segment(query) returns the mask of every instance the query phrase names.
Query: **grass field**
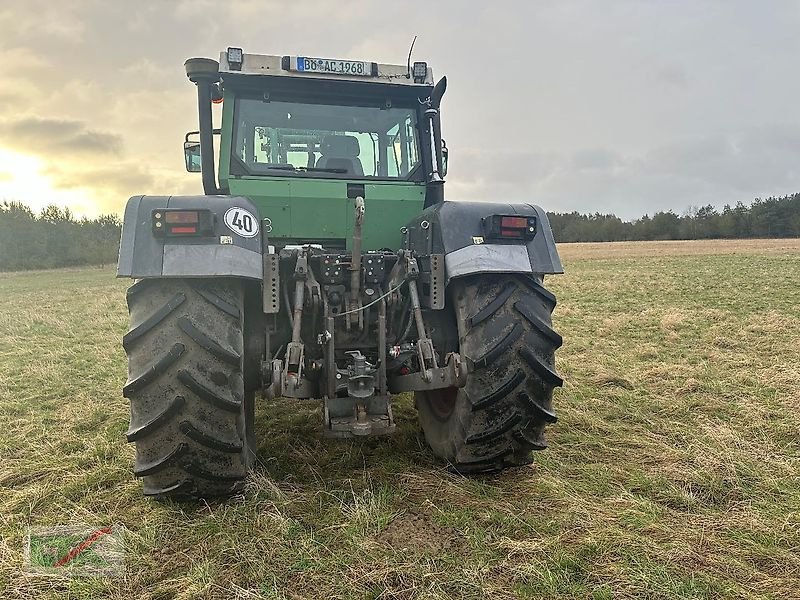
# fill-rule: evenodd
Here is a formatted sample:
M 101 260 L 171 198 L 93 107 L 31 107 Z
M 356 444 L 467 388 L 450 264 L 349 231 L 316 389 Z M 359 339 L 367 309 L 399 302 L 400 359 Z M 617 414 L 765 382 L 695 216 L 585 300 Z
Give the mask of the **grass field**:
M 561 420 L 549 429 L 550 448 L 530 466 L 496 476 L 465 478 L 445 472 L 425 450 L 410 397 L 396 400 L 397 435 L 386 440 L 333 441 L 322 438 L 317 404 L 269 401 L 258 410 L 260 464 L 242 496 L 223 503 L 173 504 L 145 500 L 132 473 L 133 449 L 124 442 L 128 407 L 120 392 L 127 371 L 119 340 L 126 329 L 125 282 L 114 280 L 109 269 L 0 274 L 0 586 L 4 598 L 67 597 L 168 598 L 800 598 L 800 241 L 579 244 L 561 247 L 567 274 L 547 281 L 560 300 L 554 319 L 566 342 L 558 354 L 558 368 L 567 381 L 554 400 Z M 125 578 L 65 579 L 25 573 L 22 546 L 27 527 L 79 523 L 99 527 L 120 524 L 128 529 Z

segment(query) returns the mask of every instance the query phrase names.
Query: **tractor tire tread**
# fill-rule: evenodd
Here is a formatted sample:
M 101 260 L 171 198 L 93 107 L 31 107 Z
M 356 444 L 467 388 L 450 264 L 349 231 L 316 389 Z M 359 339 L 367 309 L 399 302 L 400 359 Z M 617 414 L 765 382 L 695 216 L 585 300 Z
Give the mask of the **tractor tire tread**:
M 215 391 L 212 387 L 199 381 L 189 370 L 180 370 L 177 374 L 177 380 L 201 399 L 215 407 L 235 414 L 239 412 L 241 407 L 241 401 L 234 399 L 227 398 L 219 392 Z
M 130 376 L 123 393 L 130 399 L 131 423 L 125 437 L 137 447 L 134 474 L 143 479 L 143 493 L 149 497 L 178 500 L 222 496 L 237 492 L 247 475 L 254 451 L 254 439 L 248 438 L 251 425 L 245 410 L 245 392 L 241 366 L 244 347 L 242 324 L 245 287 L 233 279 L 201 280 L 151 279 L 136 282 L 127 296 L 133 335 L 129 335 L 124 346 L 128 356 Z
M 557 420 L 552 404 L 553 390 L 564 382 L 555 370 L 555 351 L 564 341 L 553 328 L 551 315 L 557 300 L 534 276 L 515 274 L 481 274 L 457 279 L 450 285 L 456 317 L 461 320 L 459 331 L 461 356 L 479 356 L 478 360 L 468 360 L 467 384 L 458 391 L 452 411 L 443 413 L 427 400 L 429 392 L 417 392 L 416 401 L 424 434 L 434 453 L 458 473 L 482 473 L 530 464 L 531 452 L 548 448 L 543 429 Z
M 125 350 L 129 350 L 132 344 L 142 337 L 156 326 L 172 312 L 178 308 L 185 300 L 186 296 L 182 293 L 178 293 L 146 319 L 138 325 L 130 329 L 123 337 L 122 345 Z
M 467 327 L 471 329 L 472 327 L 476 326 L 497 312 L 505 303 L 508 298 L 514 291 L 516 286 L 510 282 L 497 294 L 497 296 L 479 310 L 472 316 L 467 318 Z
M 182 479 L 160 487 L 151 488 L 145 487 L 144 491 L 144 495 L 149 497 L 179 499 L 190 496 L 191 484 L 190 480 Z
M 187 317 L 183 316 L 177 320 L 178 327 L 198 344 L 204 348 L 209 352 L 221 360 L 228 363 L 234 367 L 238 368 L 240 364 L 241 356 L 237 353 L 225 347 L 199 328 Z
M 213 306 L 237 320 L 240 318 L 240 311 L 237 307 L 206 288 L 201 284 L 195 283 L 191 285 L 195 291 L 206 301 Z
M 152 433 L 170 421 L 171 418 L 179 412 L 185 403 L 185 397 L 180 395 L 176 395 L 170 404 L 165 407 L 164 410 L 154 416 L 149 420 L 143 424 L 136 427 L 131 427 L 125 434 L 128 442 L 134 442 Z
M 188 448 L 186 443 L 180 443 L 163 456 L 147 464 L 140 464 L 138 460 L 134 469 L 134 474 L 138 477 L 142 477 L 155 474 L 170 466 L 179 458 L 185 454 Z
M 545 361 L 526 345 L 518 349 L 520 355 L 531 368 L 543 379 L 551 385 L 555 387 L 561 387 L 563 384 L 563 379 L 556 373 L 554 369 L 545 363 Z
M 123 388 L 123 396 L 130 398 L 130 394 L 140 391 L 155 381 L 161 375 L 169 369 L 185 352 L 185 346 L 181 343 L 175 343 L 168 352 L 153 362 L 139 375 L 128 380 Z
M 202 445 L 214 450 L 229 453 L 238 453 L 242 451 L 243 445 L 240 441 L 228 441 L 220 439 L 202 431 L 196 427 L 189 420 L 185 420 L 180 423 L 180 430 L 189 438 Z
M 516 412 L 512 412 L 511 414 L 493 426 L 481 431 L 468 435 L 466 439 L 466 444 L 472 444 L 480 442 L 488 442 L 502 436 L 513 427 L 522 420 L 522 416 Z
M 525 380 L 525 373 L 519 368 L 511 377 L 494 390 L 485 396 L 472 403 L 472 410 L 479 410 L 485 409 L 502 400 L 510 393 L 521 383 Z
M 557 333 L 554 329 L 543 321 L 536 313 L 536 309 L 530 303 L 523 301 L 518 301 L 514 304 L 514 308 L 535 328 L 541 333 L 550 339 L 556 349 L 561 347 L 563 343 L 563 339 L 561 335 Z
M 514 450 L 513 445 L 509 444 L 495 450 L 490 456 L 483 456 L 477 459 L 473 458 L 472 459 L 460 460 L 456 463 L 449 465 L 451 470 L 460 473 L 468 473 L 472 474 L 477 473 L 489 472 L 502 469 L 509 455 L 513 454 Z
M 524 284 L 532 291 L 549 304 L 551 308 L 550 313 L 554 310 L 557 304 L 557 299 L 555 295 L 547 289 L 537 279 L 530 277 L 526 277 L 524 280 Z
M 191 462 L 184 463 L 184 468 L 186 472 L 197 477 L 211 481 L 227 483 L 228 482 L 235 482 L 243 480 L 245 476 L 245 473 L 221 474 L 213 473 L 205 469 L 199 464 Z
M 487 367 L 491 365 L 515 342 L 523 335 L 524 330 L 520 323 L 515 323 L 502 337 L 481 352 L 480 357 L 471 361 L 474 368 Z
M 558 419 L 556 415 L 552 411 L 545 408 L 536 400 L 527 393 L 521 390 L 518 394 L 518 399 L 519 403 L 529 406 L 533 412 L 539 415 L 546 423 L 556 423 Z
M 527 445 L 531 450 L 538 451 L 545 450 L 548 446 L 541 432 L 538 436 L 534 436 L 529 433 L 527 425 L 526 426 L 516 430 L 513 435 L 519 442 Z
M 126 291 L 126 299 L 130 299 L 132 297 L 141 292 L 149 286 L 152 280 L 148 279 L 139 279 L 134 282 Z

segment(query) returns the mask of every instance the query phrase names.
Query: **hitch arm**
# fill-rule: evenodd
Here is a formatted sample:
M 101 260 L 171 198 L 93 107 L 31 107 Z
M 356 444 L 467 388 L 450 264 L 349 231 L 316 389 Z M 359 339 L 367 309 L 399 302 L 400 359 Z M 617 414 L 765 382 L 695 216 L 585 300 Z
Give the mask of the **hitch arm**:
M 364 220 L 365 210 L 365 202 L 362 196 L 355 197 L 355 209 L 353 233 L 352 255 L 350 271 L 351 271 L 351 298 L 354 304 L 358 302 L 360 293 L 361 265 L 362 239 L 362 228 Z
M 302 378 L 304 351 L 304 346 L 301 340 L 301 329 L 305 295 L 305 286 L 308 275 L 308 262 L 305 250 L 298 255 L 294 270 L 295 288 L 292 330 L 292 341 L 287 345 L 286 358 L 284 368 L 284 385 L 288 386 L 292 384 L 297 388 Z
M 406 265 L 408 281 L 409 296 L 418 334 L 417 349 L 420 362 L 421 375 L 426 382 L 432 381 L 433 376 L 432 369 L 437 369 L 437 364 L 432 340 L 428 337 L 424 323 L 422 313 L 416 281 L 419 275 L 419 269 L 416 259 L 410 255 L 406 257 L 407 262 Z

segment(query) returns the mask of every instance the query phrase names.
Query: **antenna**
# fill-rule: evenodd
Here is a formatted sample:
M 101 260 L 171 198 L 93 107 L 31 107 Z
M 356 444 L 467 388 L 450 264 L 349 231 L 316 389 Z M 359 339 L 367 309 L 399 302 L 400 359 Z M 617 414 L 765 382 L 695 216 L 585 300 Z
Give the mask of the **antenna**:
M 409 51 L 407 61 L 407 78 L 411 79 L 411 59 L 414 46 L 415 42 L 417 38 L 417 35 L 415 35 L 412 41 Z

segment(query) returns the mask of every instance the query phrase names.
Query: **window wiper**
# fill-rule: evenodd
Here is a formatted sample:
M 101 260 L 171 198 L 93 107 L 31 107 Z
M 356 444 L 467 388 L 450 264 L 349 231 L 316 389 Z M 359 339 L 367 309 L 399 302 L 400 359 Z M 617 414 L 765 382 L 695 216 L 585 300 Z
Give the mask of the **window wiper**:
M 321 172 L 340 173 L 346 173 L 348 170 L 341 168 L 330 168 L 308 167 L 297 167 L 297 171 Z
M 319 172 L 342 173 L 346 173 L 347 169 L 337 168 L 326 168 L 293 166 L 291 165 L 282 165 L 265 165 L 266 168 L 273 170 L 282 170 L 298 172 Z

